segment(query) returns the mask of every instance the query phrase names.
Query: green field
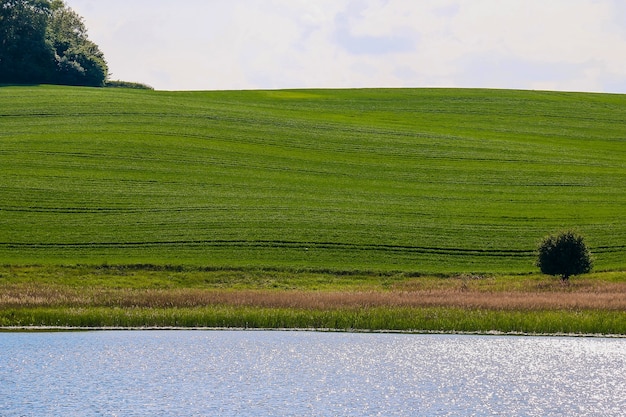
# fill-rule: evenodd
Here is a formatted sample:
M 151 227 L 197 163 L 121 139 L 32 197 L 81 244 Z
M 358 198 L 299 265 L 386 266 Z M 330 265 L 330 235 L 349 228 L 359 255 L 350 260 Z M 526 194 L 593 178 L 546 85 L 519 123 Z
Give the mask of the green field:
M 490 90 L 431 89 L 172 92 L 39 86 L 26 87 L 0 86 L 0 264 L 143 264 L 199 266 L 215 268 L 272 268 L 278 270 L 347 271 L 402 271 L 420 273 L 523 273 L 534 271 L 534 249 L 540 237 L 563 228 L 574 228 L 586 236 L 596 260 L 596 271 L 626 269 L 626 95 Z

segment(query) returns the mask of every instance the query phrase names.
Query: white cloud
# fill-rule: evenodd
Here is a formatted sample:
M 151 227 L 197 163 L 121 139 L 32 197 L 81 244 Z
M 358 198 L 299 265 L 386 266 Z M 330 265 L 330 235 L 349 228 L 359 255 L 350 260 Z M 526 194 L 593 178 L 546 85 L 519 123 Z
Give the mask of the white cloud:
M 115 78 L 148 83 L 160 89 L 226 89 L 314 87 L 398 87 L 445 86 L 574 90 L 626 92 L 626 2 L 619 0 L 319 0 L 232 0 L 228 1 L 180 0 L 67 0 L 68 4 L 86 19 L 91 39 L 101 46 Z
M 504 2 L 492 1 L 481 2 L 481 7 L 463 4 L 455 25 L 457 38 L 472 40 L 463 43 L 469 47 L 464 56 L 490 56 L 493 61 L 516 62 L 516 66 L 510 65 L 506 69 L 515 75 L 521 87 L 532 88 L 537 84 L 550 85 L 557 89 L 594 90 L 602 89 L 601 80 L 602 74 L 620 73 L 625 76 L 624 70 L 626 62 L 626 41 L 607 29 L 612 17 L 610 3 L 595 1 L 539 2 L 518 0 L 506 2 L 507 7 L 496 7 Z

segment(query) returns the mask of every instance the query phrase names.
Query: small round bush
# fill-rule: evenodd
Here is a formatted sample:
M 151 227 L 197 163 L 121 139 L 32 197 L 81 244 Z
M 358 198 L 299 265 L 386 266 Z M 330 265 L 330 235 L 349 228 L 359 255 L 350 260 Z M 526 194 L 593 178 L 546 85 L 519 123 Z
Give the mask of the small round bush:
M 537 265 L 540 269 L 542 273 L 552 275 L 559 275 L 563 281 L 567 281 L 570 276 L 590 272 L 593 262 L 590 252 L 582 236 L 573 231 L 564 231 L 557 234 L 544 237 L 538 247 L 538 254 Z

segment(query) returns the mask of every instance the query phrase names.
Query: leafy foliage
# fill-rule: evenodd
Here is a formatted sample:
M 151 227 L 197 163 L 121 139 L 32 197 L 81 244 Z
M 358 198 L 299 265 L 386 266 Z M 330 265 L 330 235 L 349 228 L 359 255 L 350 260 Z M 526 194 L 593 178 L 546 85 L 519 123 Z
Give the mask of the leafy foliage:
M 47 23 L 51 14 L 51 5 L 49 1 L 41 0 L 37 1 L 29 0 L 0 0 L 0 82 L 15 83 L 51 82 L 53 78 L 54 61 L 46 35 Z
M 107 80 L 105 86 L 105 87 L 114 88 L 128 88 L 133 89 L 150 90 L 154 90 L 154 88 L 148 85 L 143 83 L 123 81 L 119 80 Z
M 87 31 L 82 18 L 60 0 L 0 0 L 0 83 L 47 83 L 71 85 L 103 86 L 108 74 L 108 68 L 103 55 L 98 46 L 87 38 Z
M 593 265 L 591 254 L 582 236 L 573 231 L 565 231 L 554 235 L 546 236 L 541 242 L 538 248 L 538 257 L 537 264 L 543 273 L 551 275 L 560 275 L 563 280 L 567 280 L 570 276 L 589 272 Z

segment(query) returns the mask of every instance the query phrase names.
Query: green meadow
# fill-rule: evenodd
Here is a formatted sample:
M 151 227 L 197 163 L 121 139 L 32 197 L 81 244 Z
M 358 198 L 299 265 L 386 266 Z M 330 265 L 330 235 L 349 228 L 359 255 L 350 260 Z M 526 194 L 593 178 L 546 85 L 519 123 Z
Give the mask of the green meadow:
M 563 228 L 573 228 L 585 235 L 594 255 L 596 271 L 626 269 L 626 95 L 461 89 L 393 89 L 177 92 L 40 86 L 0 86 L 0 263 L 16 265 L 137 264 L 348 272 L 355 271 L 432 273 L 526 273 L 534 271 L 534 250 L 540 237 Z

